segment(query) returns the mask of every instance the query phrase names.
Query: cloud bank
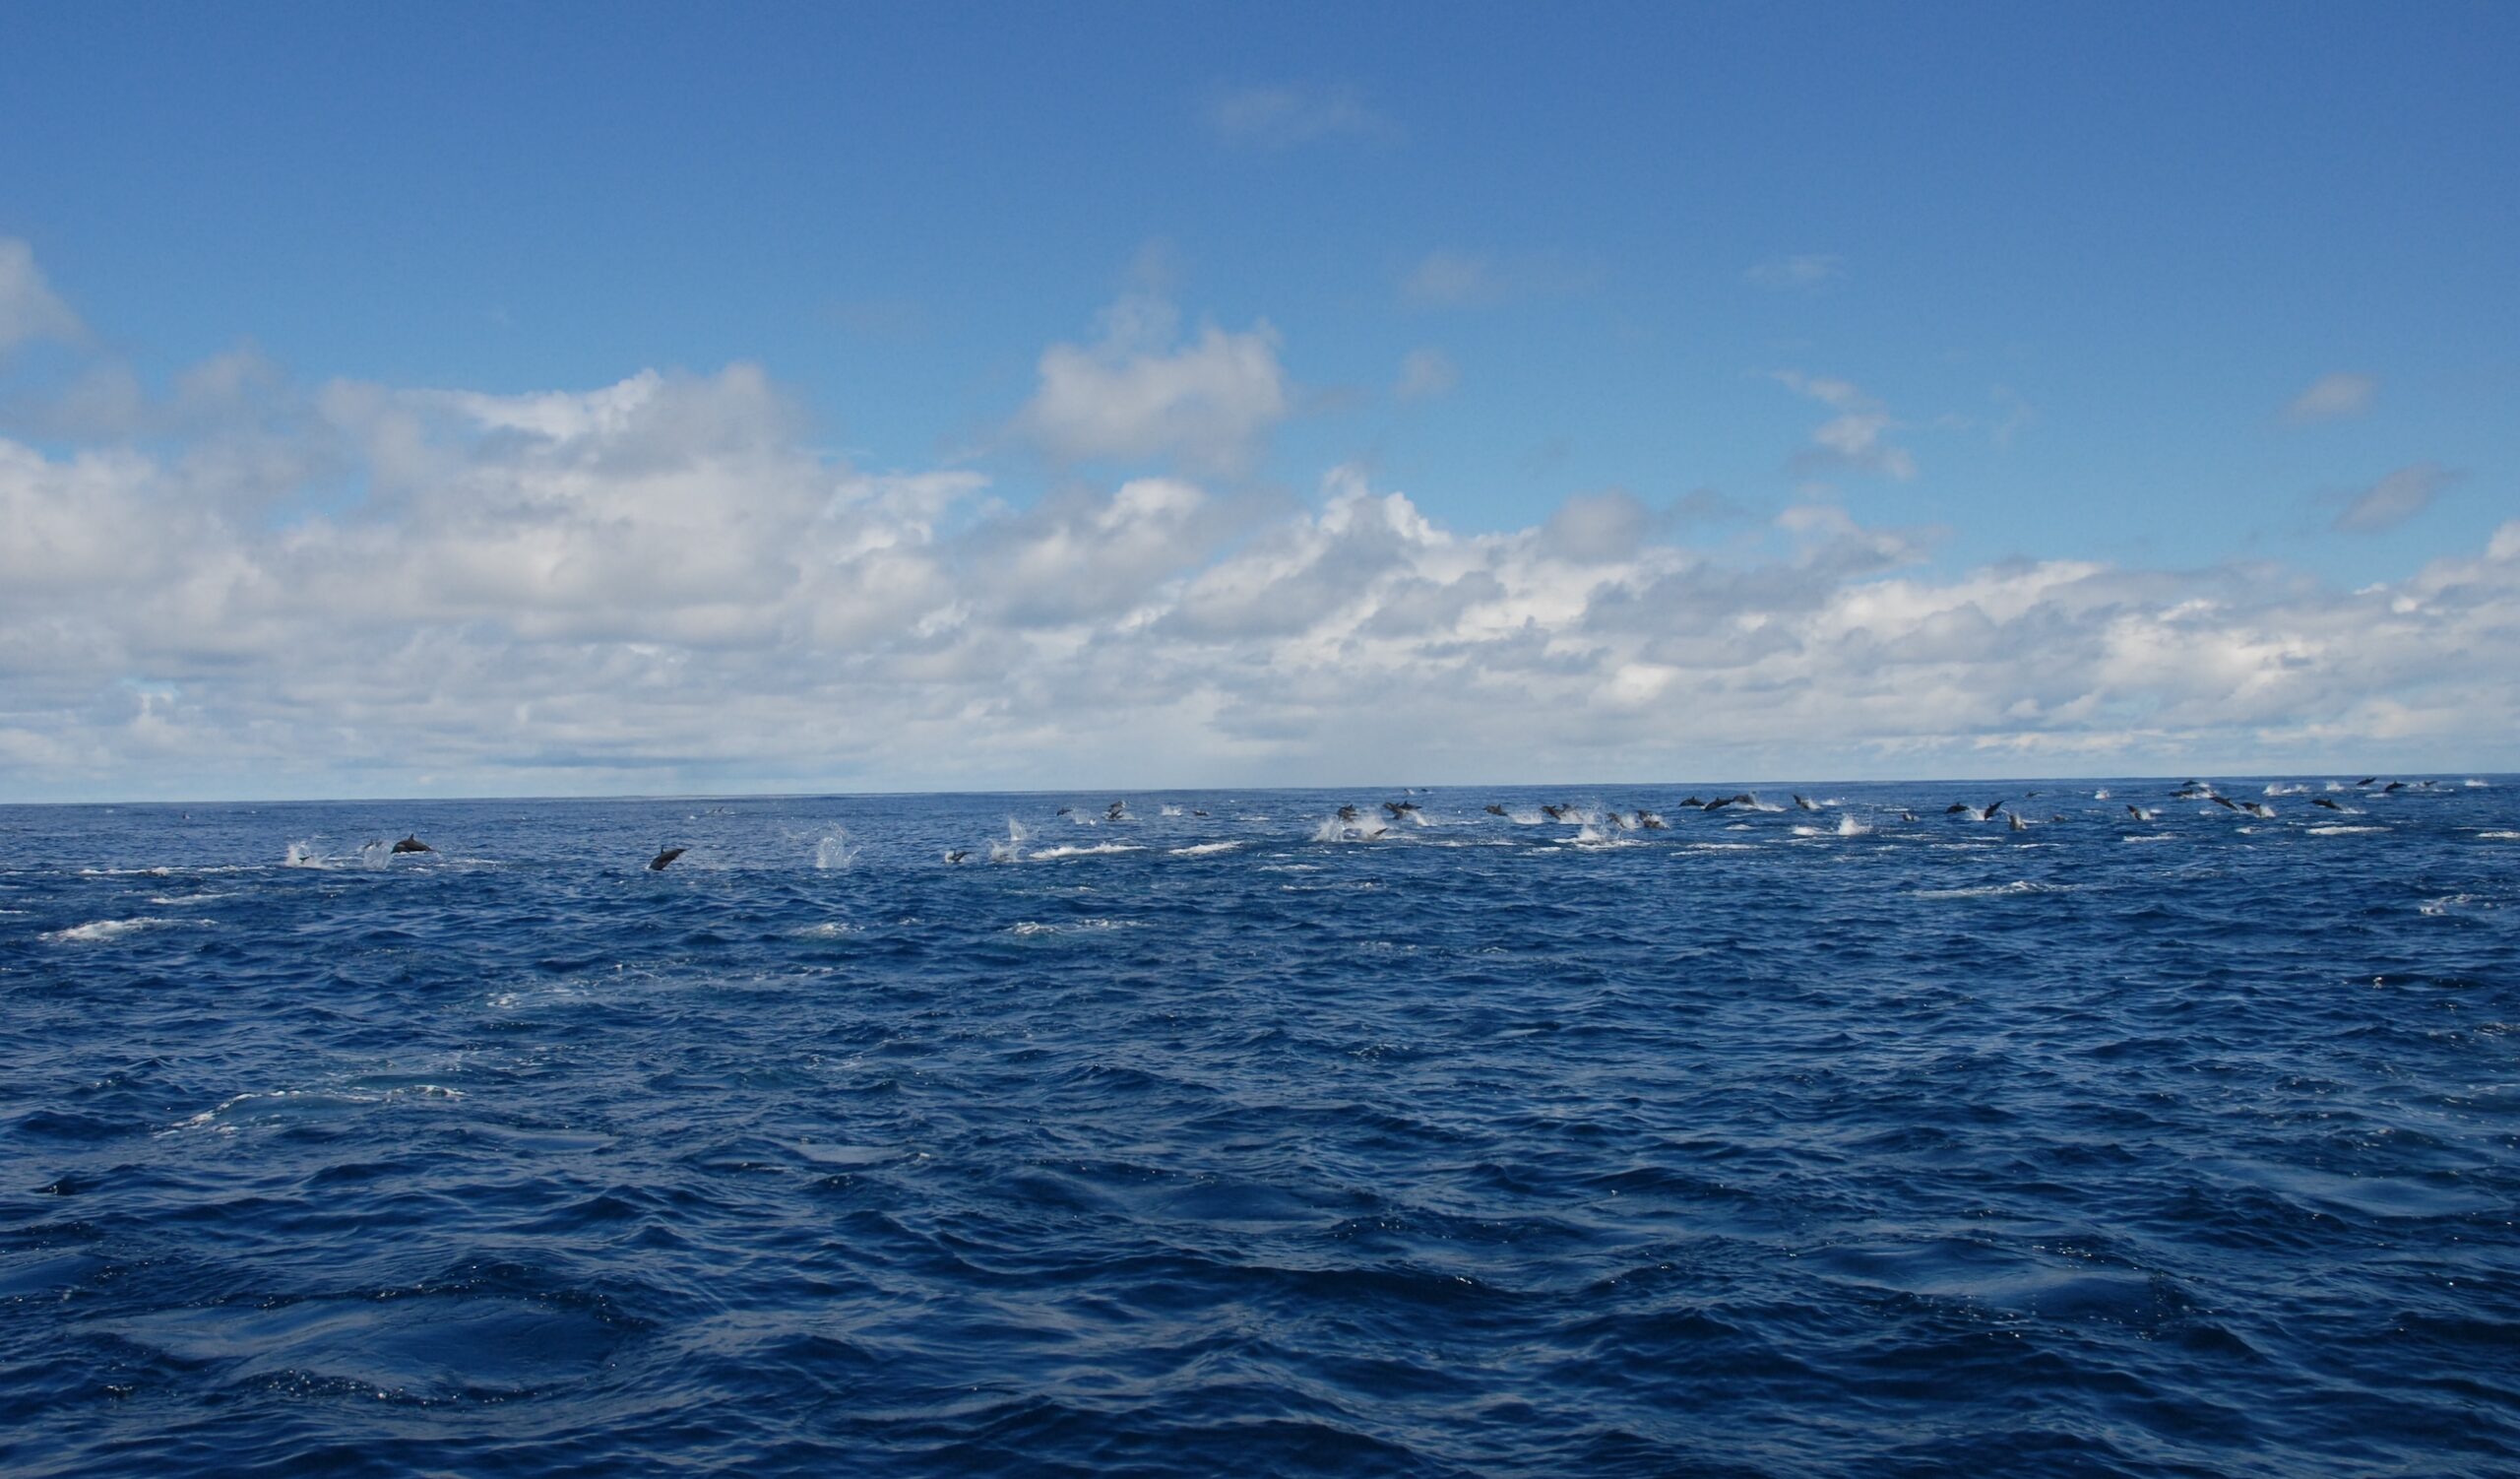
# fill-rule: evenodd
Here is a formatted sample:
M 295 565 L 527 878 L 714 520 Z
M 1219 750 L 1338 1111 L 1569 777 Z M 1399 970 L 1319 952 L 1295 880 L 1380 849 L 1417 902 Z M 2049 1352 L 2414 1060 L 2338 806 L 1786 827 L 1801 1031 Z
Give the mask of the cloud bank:
M 1469 534 L 1354 466 L 1330 469 L 1304 499 L 1269 498 L 1220 473 L 1285 409 L 1274 336 L 1121 327 L 1091 348 L 1052 350 L 1022 424 L 1070 452 L 1145 453 L 1161 465 L 1018 503 L 974 470 L 864 471 L 816 449 L 797 408 L 755 366 L 523 396 L 291 379 L 250 355 L 213 363 L 78 445 L 0 437 L 0 795 L 9 799 L 803 789 L 1004 788 L 2099 772 L 2508 762 L 2520 713 L 2506 655 L 2520 648 L 2520 522 L 2397 583 L 2341 593 L 2272 564 L 2156 572 L 2047 558 L 1935 574 L 1921 537 L 1814 503 L 1696 546 L 1706 520 L 1615 491 L 1580 495 L 1525 529 Z M 1868 420 L 1820 444 L 1896 474 Z M 1808 380 L 1796 387 L 1858 419 L 1878 413 L 1854 389 Z

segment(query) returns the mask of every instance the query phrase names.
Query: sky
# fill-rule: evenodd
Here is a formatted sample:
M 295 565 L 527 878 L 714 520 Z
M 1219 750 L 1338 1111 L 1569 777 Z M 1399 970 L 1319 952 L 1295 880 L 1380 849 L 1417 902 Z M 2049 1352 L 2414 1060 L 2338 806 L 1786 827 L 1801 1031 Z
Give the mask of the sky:
M 104 5 L 0 11 L 0 801 L 618 794 L 2520 770 L 2520 10 L 2507 5 L 666 6 Z

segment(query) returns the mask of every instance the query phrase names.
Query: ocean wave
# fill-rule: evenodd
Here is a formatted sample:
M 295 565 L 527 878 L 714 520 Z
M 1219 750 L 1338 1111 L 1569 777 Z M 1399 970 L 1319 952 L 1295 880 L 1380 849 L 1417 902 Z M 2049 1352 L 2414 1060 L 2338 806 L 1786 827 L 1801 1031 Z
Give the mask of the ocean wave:
M 1247 845 L 1240 841 L 1218 841 L 1187 846 L 1169 850 L 1170 856 L 1185 857 L 1198 857 L 1213 856 L 1240 849 Z
M 1104 843 L 1102 844 L 1060 846 L 1038 850 L 1029 855 L 1029 861 L 1043 862 L 1094 856 L 1102 856 L 1141 852 L 1146 850 L 1142 845 Z
M 2305 829 L 2309 835 L 2326 836 L 2370 834 L 2383 833 L 2390 829 L 2379 825 L 2331 824 L 2310 827 Z
M 1008 927 L 1005 932 L 1024 937 L 1058 934 L 1074 932 L 1086 932 L 1144 928 L 1144 921 L 1103 918 L 1087 918 L 1063 923 L 1022 921 Z
M 398 1461 L 377 1437 L 421 1432 L 443 1470 L 838 1472 L 1666 1473 L 1705 1466 L 1708 1432 L 1783 1434 L 1735 1456 L 1740 1479 L 1963 1466 L 2000 1472 L 2488 1471 L 2504 1427 L 2474 1398 L 2520 1335 L 2520 1315 L 2415 1271 L 2509 1262 L 2512 1157 L 2520 791 L 2438 791 L 2394 808 L 2386 836 L 2315 837 L 2306 797 L 2250 835 L 2181 815 L 2164 784 L 2131 781 L 2124 802 L 2049 793 L 2075 822 L 2021 835 L 1944 820 L 1924 787 L 1850 786 L 1840 815 L 1685 815 L 1671 787 L 1601 791 L 1674 818 L 1634 860 L 1576 851 L 1577 825 L 1516 827 L 1467 791 L 1418 798 L 1449 823 L 1361 849 L 1306 841 L 1341 793 L 1268 793 L 1276 821 L 1159 819 L 1149 792 L 1137 849 L 1040 868 L 932 867 L 944 848 L 978 861 L 1011 810 L 1059 843 L 1051 800 L 984 795 L 785 799 L 685 828 L 688 802 L 306 804 L 185 832 L 79 807 L 8 810 L 0 950 L 19 1233 L 0 1274 L 19 1363 L 0 1388 L 21 1450 L 67 1471 L 204 1475 Z M 280 871 L 278 841 L 345 850 L 387 820 L 509 859 L 497 874 L 403 857 L 385 873 Z M 656 889 L 626 881 L 661 841 L 746 864 Z M 864 849 L 850 873 L 812 871 L 816 841 L 844 821 Z M 38 930 L 169 923 L 108 943 L 36 943 Z M 2308 1083 L 2330 1114 L 2257 1114 L 2235 1145 L 2233 1105 L 2300 1106 Z M 2328 1258 L 2305 1285 L 2302 1257 L 2387 1244 L 2397 1259 Z M 1897 1437 L 1926 1429 L 1975 1435 L 1965 1455 Z M 99 1383 L 135 1389 L 119 1420 L 81 1395 Z M 182 880 L 75 872 L 148 859 Z M 1842 848 L 1823 830 L 1851 813 L 1878 834 Z M 193 858 L 251 867 L 232 881 L 197 877 Z
M 2071 893 L 2078 890 L 2078 885 L 2057 884 L 2031 880 L 2017 880 L 2005 883 L 1943 889 L 1924 889 L 1913 891 L 1913 896 L 1922 899 L 1949 899 Z
M 109 941 L 145 931 L 184 926 L 208 926 L 213 922 L 200 920 L 182 920 L 159 917 L 135 917 L 94 921 L 44 933 L 38 938 L 53 943 L 90 943 Z

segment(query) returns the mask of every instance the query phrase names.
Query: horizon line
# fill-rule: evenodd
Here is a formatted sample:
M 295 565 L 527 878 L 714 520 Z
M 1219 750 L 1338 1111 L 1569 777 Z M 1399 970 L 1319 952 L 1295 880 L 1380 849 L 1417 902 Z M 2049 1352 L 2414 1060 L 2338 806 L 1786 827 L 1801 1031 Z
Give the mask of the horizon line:
M 1929 776 L 1887 780 L 1820 779 L 1486 782 L 1380 785 L 1346 783 L 1313 785 L 1084 787 L 1009 789 L 902 789 L 898 790 L 565 794 L 497 794 L 381 797 L 236 797 L 228 798 L 0 801 L 0 807 L 326 805 L 446 804 L 472 803 L 649 803 L 816 801 L 932 797 L 1038 797 L 1191 795 L 1248 792 L 1398 791 L 1405 794 L 1476 790 L 1678 789 L 1697 787 L 1973 786 L 2210 782 L 2218 773 L 2201 770 L 2181 774 L 1957 776 Z M 2224 772 L 2226 778 L 2248 781 L 2331 781 L 2334 772 Z M 2520 771 L 2461 770 L 2464 779 L 2520 780 Z M 2403 773 L 2422 779 L 2438 779 L 2449 771 Z M 2373 778 L 2401 779 L 2401 774 L 2374 772 Z

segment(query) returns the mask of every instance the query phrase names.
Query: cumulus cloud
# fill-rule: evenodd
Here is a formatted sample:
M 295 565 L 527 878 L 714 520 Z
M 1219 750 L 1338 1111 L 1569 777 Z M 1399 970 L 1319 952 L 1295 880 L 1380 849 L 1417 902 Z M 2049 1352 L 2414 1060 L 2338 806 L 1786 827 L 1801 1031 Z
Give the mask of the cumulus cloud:
M 2395 528 L 2427 509 L 2455 474 L 2427 461 L 2399 469 L 2353 497 L 2335 521 L 2334 528 L 2348 533 L 2378 533 Z
M 33 256 L 31 246 L 22 239 L 0 236 L 0 355 L 20 346 L 36 340 L 77 341 L 86 332 L 79 318 L 50 289 Z
M 2271 563 L 2165 573 L 2060 559 L 1937 571 L 1926 539 L 1813 501 L 1782 512 L 1708 548 L 1676 537 L 1686 522 L 1614 489 L 1580 495 L 1529 527 L 1471 534 L 1354 467 L 1334 468 L 1306 499 L 1276 503 L 1177 469 L 1076 482 L 1020 502 L 970 469 L 865 471 L 817 450 L 790 397 L 754 365 L 523 396 L 289 379 L 241 358 L 208 366 L 143 408 L 163 434 L 62 447 L 0 439 L 0 796 L 413 795 L 427 777 L 463 793 L 1311 783 L 1406 773 L 1428 780 L 2179 770 L 2508 757 L 2520 704 L 2497 658 L 2520 645 L 2520 521 L 2401 580 L 2344 593 Z M 1142 321 L 1088 352 L 1106 374 L 1198 352 Z M 1848 415 L 1860 393 L 1806 390 Z
M 1394 397 L 1405 402 L 1431 399 L 1446 394 L 1458 384 L 1459 377 L 1457 368 L 1448 356 L 1433 349 L 1419 348 L 1405 356 L 1400 374 L 1394 388 Z
M 1337 138 L 1394 139 L 1400 132 L 1396 125 L 1367 107 L 1354 88 L 1293 85 L 1226 88 L 1210 96 L 1204 113 L 1206 124 L 1220 139 L 1237 146 L 1262 149 L 1281 149 Z
M 2326 375 L 2314 382 L 2292 401 L 2285 410 L 2285 418 L 2299 424 L 2347 418 L 2360 416 L 2366 412 L 2378 388 L 2377 380 L 2367 375 L 2341 372 Z
M 1177 313 L 1163 299 L 1135 293 L 1104 312 L 1100 340 L 1090 345 L 1054 344 L 1039 358 L 1039 388 L 1015 420 L 1018 429 L 1062 461 L 1170 459 L 1201 473 L 1232 473 L 1252 464 L 1270 430 L 1292 412 L 1292 391 L 1278 355 L 1279 336 L 1265 321 L 1237 334 L 1207 323 L 1187 343 L 1179 342 Z
M 1769 258 L 1746 270 L 1743 279 L 1754 286 L 1775 290 L 1813 290 L 1845 277 L 1843 259 L 1834 254 L 1796 254 Z
M 1797 471 L 1814 472 L 1847 469 L 1905 481 L 1916 477 L 1917 467 L 1911 452 L 1884 441 L 1884 434 L 1901 426 L 1879 402 L 1845 380 L 1807 376 L 1796 371 L 1779 371 L 1773 377 L 1792 390 L 1834 409 L 1839 414 L 1814 430 L 1809 444 L 1794 461 Z

